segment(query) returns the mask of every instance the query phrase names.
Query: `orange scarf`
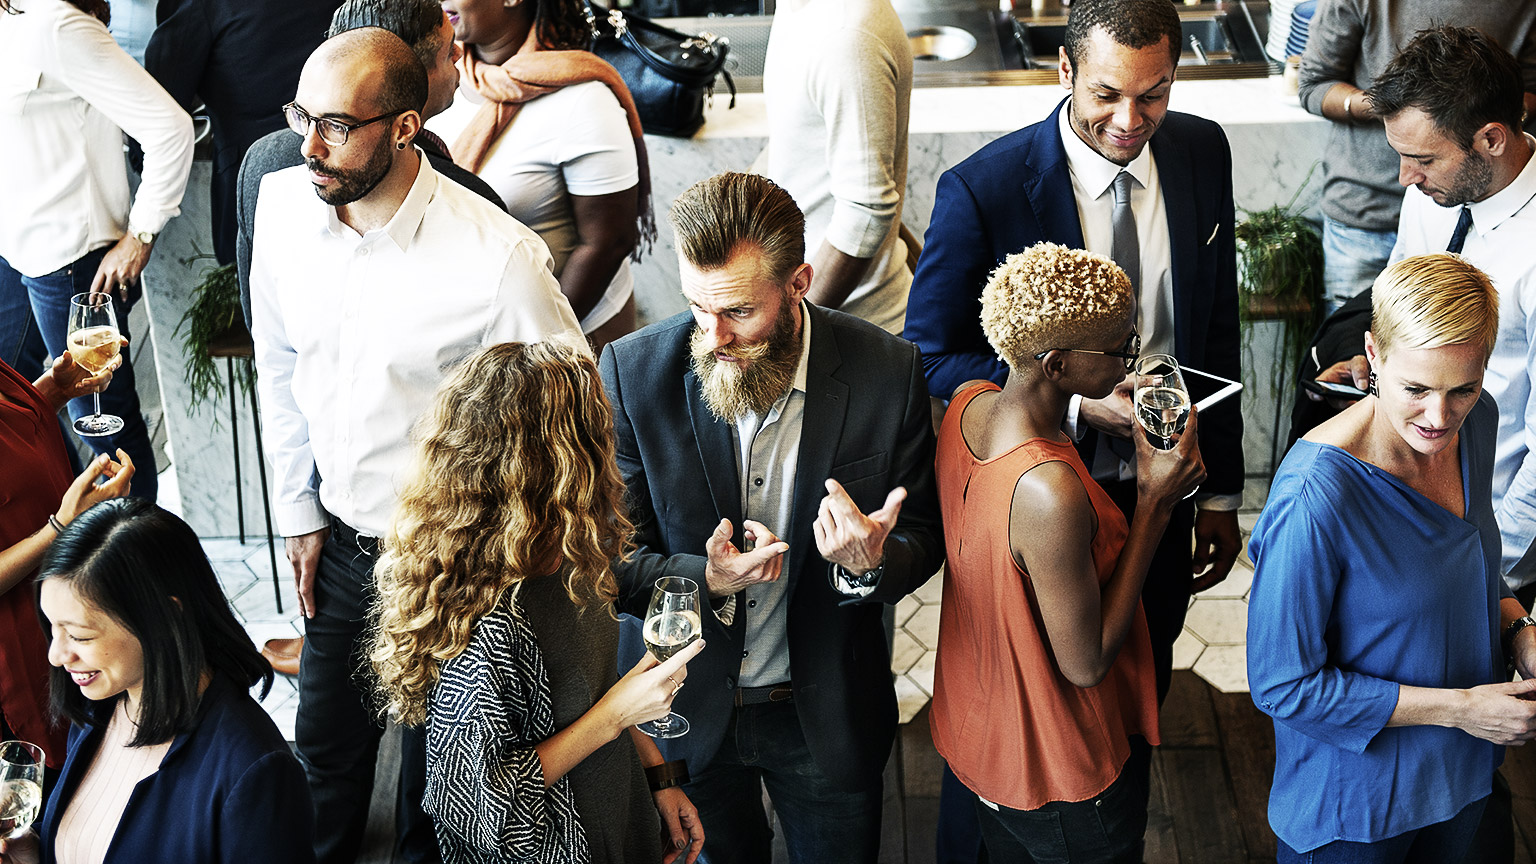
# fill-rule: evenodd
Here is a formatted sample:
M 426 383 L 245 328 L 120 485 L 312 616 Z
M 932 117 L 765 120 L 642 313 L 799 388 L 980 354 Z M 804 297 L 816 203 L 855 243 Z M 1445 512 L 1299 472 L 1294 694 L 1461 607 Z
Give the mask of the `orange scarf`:
M 490 149 L 514 118 L 522 104 L 574 84 L 597 80 L 608 86 L 625 111 L 635 146 L 639 178 L 637 193 L 637 219 L 640 235 L 632 257 L 637 262 L 656 239 L 656 227 L 651 202 L 651 184 L 642 128 L 631 93 L 614 67 L 588 50 L 544 50 L 538 45 L 535 26 L 517 53 L 498 66 L 478 60 L 469 46 L 465 44 L 459 66 L 462 77 L 486 100 L 452 146 L 454 163 L 476 174 Z

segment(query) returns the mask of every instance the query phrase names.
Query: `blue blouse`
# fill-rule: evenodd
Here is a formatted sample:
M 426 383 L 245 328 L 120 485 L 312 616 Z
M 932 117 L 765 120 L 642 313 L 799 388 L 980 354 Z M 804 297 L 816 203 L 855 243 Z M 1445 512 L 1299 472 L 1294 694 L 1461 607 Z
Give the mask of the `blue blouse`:
M 1249 546 L 1256 572 L 1250 599 L 1247 654 L 1250 690 L 1255 704 L 1275 720 L 1276 768 L 1269 804 L 1269 821 L 1278 838 L 1302 853 L 1336 840 L 1373 842 L 1451 818 L 1466 805 L 1490 794 L 1492 774 L 1502 760 L 1502 749 L 1460 730 L 1434 726 L 1384 727 L 1397 705 L 1399 685 L 1461 689 L 1503 679 L 1499 625 L 1501 543 L 1490 497 L 1497 412 L 1486 392 L 1463 424 L 1459 444 L 1466 518 L 1459 518 L 1388 473 L 1330 445 L 1299 440 L 1280 466 Z

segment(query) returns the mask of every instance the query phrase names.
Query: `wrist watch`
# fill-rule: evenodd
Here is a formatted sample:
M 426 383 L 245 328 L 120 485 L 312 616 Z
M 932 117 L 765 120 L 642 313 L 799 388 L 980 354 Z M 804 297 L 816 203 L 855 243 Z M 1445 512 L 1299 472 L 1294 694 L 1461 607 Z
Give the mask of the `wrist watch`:
M 1512 647 L 1517 634 L 1526 627 L 1536 625 L 1536 618 L 1526 615 L 1508 625 L 1503 634 L 1502 641 L 1502 646 L 1508 665 L 1513 665 Z
M 850 586 L 860 589 L 872 587 L 879 581 L 884 569 L 884 557 L 874 568 L 858 573 L 849 570 L 840 565 L 836 565 L 840 575 Z
M 130 230 L 131 235 L 141 243 L 147 246 L 151 245 L 155 242 L 156 234 L 148 231 L 134 231 Z

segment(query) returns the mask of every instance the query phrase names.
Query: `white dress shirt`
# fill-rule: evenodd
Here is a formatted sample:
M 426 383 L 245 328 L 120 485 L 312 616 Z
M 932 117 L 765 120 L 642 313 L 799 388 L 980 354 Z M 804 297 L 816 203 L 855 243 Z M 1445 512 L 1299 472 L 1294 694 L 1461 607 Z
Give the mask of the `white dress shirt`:
M 25 276 L 39 277 L 61 269 L 95 249 L 117 242 L 128 231 L 157 233 L 178 213 L 193 158 L 192 120 L 148 73 L 115 43 L 104 24 L 62 0 L 11 0 L 12 14 L 0 14 L 0 167 L 0 256 Z M 123 131 L 140 141 L 145 153 L 144 173 L 131 207 L 123 141 Z
M 443 182 L 423 157 L 417 177 L 395 216 L 383 227 L 360 235 L 337 218 L 335 209 L 319 200 L 303 165 L 271 173 L 262 180 L 256 211 L 252 265 L 253 331 L 266 446 L 278 476 L 274 512 L 283 536 L 305 534 L 327 526 L 327 512 L 363 534 L 382 536 L 388 527 L 411 455 L 410 429 L 428 406 L 447 371 L 479 348 L 498 343 L 563 337 L 584 345 L 577 322 L 552 273 L 551 257 L 538 235 L 457 183 Z
M 1484 200 L 1468 204 L 1473 220 L 1460 254 L 1489 276 L 1499 295 L 1499 328 L 1483 385 L 1500 408 L 1493 480 L 1493 503 L 1503 542 L 1502 570 L 1511 589 L 1536 581 L 1536 561 L 1522 561 L 1536 536 L 1536 395 L 1531 382 L 1536 373 L 1536 247 L 1536 158 L 1531 158 L 1511 184 Z M 1405 193 L 1392 260 L 1446 250 L 1460 215 L 1461 207 L 1441 207 L 1414 186 Z M 1526 135 L 1527 144 L 1536 147 L 1536 138 Z

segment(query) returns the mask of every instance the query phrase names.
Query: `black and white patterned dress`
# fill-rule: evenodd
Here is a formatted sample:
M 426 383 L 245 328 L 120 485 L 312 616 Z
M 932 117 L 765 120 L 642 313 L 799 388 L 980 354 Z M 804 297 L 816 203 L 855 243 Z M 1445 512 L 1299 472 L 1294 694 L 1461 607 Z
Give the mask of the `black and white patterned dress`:
M 548 789 L 534 746 L 585 714 L 617 679 L 616 656 L 618 625 L 604 606 L 580 611 L 571 602 L 558 575 L 525 581 L 515 601 L 507 596 L 479 622 L 466 651 L 443 664 L 429 711 L 427 730 L 427 786 L 423 807 L 433 817 L 444 864 L 524 862 L 531 864 L 653 864 L 661 859 L 658 819 L 635 748 L 627 733 L 598 749 Z

